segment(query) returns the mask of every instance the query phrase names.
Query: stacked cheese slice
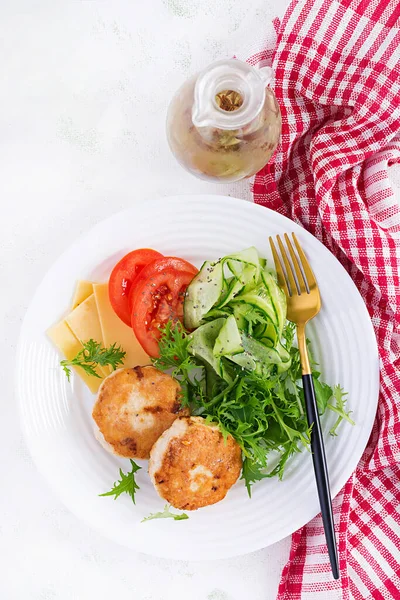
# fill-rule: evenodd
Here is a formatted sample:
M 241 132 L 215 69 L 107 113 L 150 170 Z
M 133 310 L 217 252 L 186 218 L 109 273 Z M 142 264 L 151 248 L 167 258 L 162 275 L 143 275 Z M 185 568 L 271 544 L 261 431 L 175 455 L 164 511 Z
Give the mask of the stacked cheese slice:
M 64 319 L 49 329 L 47 334 L 62 354 L 67 360 L 72 360 L 83 347 L 83 343 L 92 339 L 107 347 L 114 343 L 121 347 L 126 353 L 123 366 L 130 367 L 149 364 L 149 357 L 144 352 L 137 341 L 131 328 L 124 324 L 114 312 L 109 300 L 108 283 L 98 284 L 87 281 L 79 281 L 73 299 L 71 311 Z M 83 369 L 76 367 L 75 371 L 93 393 L 96 393 L 103 379 L 110 374 L 110 368 L 98 366 L 96 370 L 99 376 L 88 375 Z

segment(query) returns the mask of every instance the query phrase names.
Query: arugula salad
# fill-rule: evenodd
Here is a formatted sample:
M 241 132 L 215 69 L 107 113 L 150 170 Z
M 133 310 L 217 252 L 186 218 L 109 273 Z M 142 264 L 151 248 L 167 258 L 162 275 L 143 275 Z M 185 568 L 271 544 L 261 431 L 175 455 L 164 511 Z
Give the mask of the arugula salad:
M 188 287 L 185 295 L 183 323 L 169 321 L 163 328 L 159 343 L 159 357 L 152 360 L 159 370 L 172 370 L 172 376 L 181 384 L 183 405 L 190 407 L 191 414 L 205 417 L 207 422 L 218 424 L 224 435 L 231 434 L 240 446 L 243 454 L 242 478 L 250 496 L 252 484 L 264 478 L 276 476 L 282 478 L 289 458 L 303 447 L 309 448 L 310 434 L 305 413 L 299 352 L 295 344 L 295 326 L 286 320 L 286 299 L 273 274 L 254 247 L 237 254 L 227 256 L 215 262 L 205 262 Z M 313 375 L 317 401 L 320 415 L 332 410 L 338 417 L 330 432 L 336 436 L 338 427 L 343 420 L 354 424 L 346 408 L 346 394 L 339 384 L 332 387 L 323 381 L 315 363 Z

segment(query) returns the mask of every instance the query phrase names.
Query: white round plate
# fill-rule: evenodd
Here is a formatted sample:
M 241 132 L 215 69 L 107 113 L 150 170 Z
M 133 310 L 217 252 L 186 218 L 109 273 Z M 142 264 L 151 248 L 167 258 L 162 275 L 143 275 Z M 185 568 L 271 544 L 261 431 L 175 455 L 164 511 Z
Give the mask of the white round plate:
M 161 557 L 190 560 L 221 558 L 247 553 L 267 546 L 289 535 L 311 519 L 319 512 L 311 455 L 304 451 L 293 458 L 282 481 L 266 479 L 254 486 L 252 498 L 248 498 L 243 481 L 239 481 L 230 491 L 224 501 L 191 513 L 186 521 L 157 520 L 141 523 L 143 516 L 162 510 L 165 503 L 156 493 L 148 477 L 146 461 L 138 461 L 143 467 L 137 477 L 140 488 L 135 506 L 127 495 L 116 499 L 97 495 L 109 490 L 118 477 L 119 466 L 128 471 L 129 461 L 109 455 L 93 436 L 91 412 L 94 398 L 76 376 L 69 384 L 58 363 L 60 358 L 44 332 L 68 312 L 76 281 L 82 278 L 105 282 L 114 264 L 128 251 L 142 247 L 152 247 L 167 255 L 183 257 L 198 266 L 206 259 L 215 259 L 253 245 L 273 264 L 267 236 L 293 231 L 297 234 L 314 270 L 320 287 L 323 305 L 321 312 L 309 325 L 308 331 L 323 378 L 331 385 L 339 383 L 348 391 L 348 406 L 356 423 L 355 427 L 343 422 L 335 439 L 327 434 L 335 419 L 333 412 L 322 419 L 332 493 L 336 495 L 354 470 L 368 441 L 376 411 L 379 385 L 378 355 L 374 332 L 364 303 L 348 274 L 332 254 L 311 235 L 281 215 L 254 204 L 228 197 L 204 195 L 167 198 L 139 204 L 100 223 L 76 242 L 59 258 L 40 284 L 25 317 L 19 345 L 16 375 L 23 427 L 30 450 L 40 471 L 70 510 L 110 539 L 136 550 Z

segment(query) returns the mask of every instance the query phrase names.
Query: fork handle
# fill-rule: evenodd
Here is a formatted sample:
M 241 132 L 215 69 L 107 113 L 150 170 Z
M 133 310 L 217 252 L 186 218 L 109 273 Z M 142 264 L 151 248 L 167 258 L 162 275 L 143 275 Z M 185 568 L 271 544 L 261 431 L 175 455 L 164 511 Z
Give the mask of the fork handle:
M 303 374 L 302 377 L 305 402 L 308 425 L 312 426 L 311 435 L 311 446 L 314 469 L 324 528 L 328 552 L 332 571 L 334 579 L 339 579 L 338 555 L 336 541 L 328 472 L 324 445 L 321 427 L 316 400 L 313 379 L 311 374 Z

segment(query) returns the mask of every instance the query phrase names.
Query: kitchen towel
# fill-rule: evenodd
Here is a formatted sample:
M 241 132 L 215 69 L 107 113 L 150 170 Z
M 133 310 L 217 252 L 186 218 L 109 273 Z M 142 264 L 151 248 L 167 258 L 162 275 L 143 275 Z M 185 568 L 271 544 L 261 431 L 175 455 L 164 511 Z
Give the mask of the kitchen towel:
M 333 581 L 320 515 L 293 535 L 289 561 L 282 572 L 278 600 L 335 600 L 400 599 L 400 207 L 394 196 L 388 176 L 388 165 L 400 161 L 400 3 L 396 0 L 293 0 L 281 23 L 275 19 L 275 47 L 269 34 L 249 60 L 254 65 L 271 65 L 275 72 L 274 90 L 282 110 L 282 138 L 274 159 L 255 177 L 253 188 L 254 201 L 284 214 L 303 226 L 324 243 L 345 267 L 357 286 L 367 306 L 374 326 L 380 353 L 381 383 L 377 417 L 368 446 L 355 472 L 334 501 L 334 511 L 340 559 L 341 580 Z

